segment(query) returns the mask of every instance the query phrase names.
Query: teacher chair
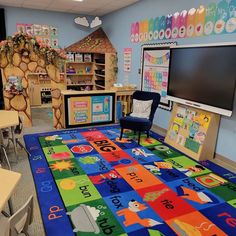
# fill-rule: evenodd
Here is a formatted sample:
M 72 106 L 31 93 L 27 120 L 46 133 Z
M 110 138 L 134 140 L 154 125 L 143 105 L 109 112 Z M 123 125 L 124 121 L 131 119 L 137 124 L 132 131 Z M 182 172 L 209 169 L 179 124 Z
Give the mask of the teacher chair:
M 129 129 L 135 131 L 133 132 L 138 132 L 138 143 L 139 145 L 140 141 L 141 132 L 146 132 L 147 134 L 147 138 L 149 138 L 149 132 L 152 126 L 154 116 L 158 106 L 160 102 L 160 95 L 159 93 L 143 91 L 135 91 L 133 94 L 133 98 L 132 113 L 128 114 L 124 117 L 120 118 L 120 125 L 121 129 L 120 136 L 120 141 L 122 138 L 124 129 Z

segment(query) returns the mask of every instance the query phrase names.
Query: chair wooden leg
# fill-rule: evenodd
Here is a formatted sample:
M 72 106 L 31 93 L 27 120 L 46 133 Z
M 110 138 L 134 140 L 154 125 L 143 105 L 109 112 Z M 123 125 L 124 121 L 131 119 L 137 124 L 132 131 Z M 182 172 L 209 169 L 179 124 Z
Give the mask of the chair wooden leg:
M 141 131 L 139 131 L 138 136 L 138 144 L 140 144 L 140 141 Z
M 120 136 L 120 140 L 122 140 L 123 132 L 123 128 L 121 128 Z

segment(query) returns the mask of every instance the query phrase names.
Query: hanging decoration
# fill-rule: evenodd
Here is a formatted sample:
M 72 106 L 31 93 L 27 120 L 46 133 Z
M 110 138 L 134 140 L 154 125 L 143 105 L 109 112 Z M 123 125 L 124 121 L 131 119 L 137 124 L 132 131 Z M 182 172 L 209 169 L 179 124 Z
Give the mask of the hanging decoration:
M 94 28 L 99 26 L 102 25 L 102 21 L 99 17 L 95 17 L 91 22 L 90 25 L 88 19 L 85 17 L 78 17 L 74 19 L 74 22 L 79 25 L 86 27 Z
M 46 65 L 52 64 L 56 66 L 59 66 L 61 61 L 62 61 L 67 58 L 63 50 L 59 49 L 55 49 L 48 46 L 44 44 L 33 36 L 21 32 L 17 32 L 15 35 L 11 36 L 10 35 L 7 39 L 0 42 L 0 58 L 5 57 L 7 57 L 10 62 L 13 60 L 13 55 L 16 50 L 24 57 L 30 57 L 30 53 L 33 52 L 35 53 L 45 60 Z
M 164 55 L 157 57 L 153 56 L 147 52 L 145 50 L 144 55 L 145 60 L 153 64 L 156 64 L 160 65 L 167 64 L 165 63 L 169 60 L 170 52 L 166 52 Z
M 89 27 L 89 23 L 86 17 L 78 17 L 74 19 L 74 22 L 79 25 L 87 27 Z
M 102 22 L 99 17 L 95 17 L 92 21 L 90 25 L 91 28 L 94 28 L 99 26 L 102 25 Z
M 142 55 L 141 62 L 141 88 L 143 91 L 158 92 L 161 96 L 159 107 L 160 108 L 171 111 L 172 107 L 172 102 L 167 99 L 167 93 L 168 77 L 169 71 L 170 51 L 170 47 L 176 45 L 176 42 L 170 42 L 172 43 L 150 44 L 143 44 L 141 54 Z
M 161 16 L 149 19 L 142 20 L 139 22 L 133 22 L 131 25 L 130 35 L 130 39 L 132 43 L 140 43 L 155 40 L 173 39 L 180 38 L 186 38 L 206 36 L 214 34 L 226 34 L 236 33 L 236 0 L 221 0 L 217 3 L 211 3 L 206 6 L 201 5 L 198 9 L 192 8 L 189 10 L 183 10 L 180 12 L 176 12 L 173 14 L 169 14 L 165 16 Z
M 132 48 L 124 48 L 123 53 L 124 63 L 123 67 L 124 65 L 124 72 L 131 72 L 132 55 Z
M 59 47 L 58 32 L 58 28 L 54 26 L 50 25 L 32 24 L 25 24 L 17 23 L 16 26 L 16 31 L 19 33 L 23 33 L 36 37 L 37 41 L 39 41 L 48 46 L 48 47 L 57 48 Z

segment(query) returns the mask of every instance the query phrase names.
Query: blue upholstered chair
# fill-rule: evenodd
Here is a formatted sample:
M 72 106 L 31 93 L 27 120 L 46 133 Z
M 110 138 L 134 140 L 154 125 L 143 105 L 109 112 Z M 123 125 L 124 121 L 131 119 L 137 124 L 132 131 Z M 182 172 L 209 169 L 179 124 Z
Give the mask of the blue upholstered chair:
M 151 129 L 155 112 L 160 102 L 160 93 L 141 91 L 135 91 L 133 95 L 133 99 L 144 101 L 148 101 L 152 100 L 151 109 L 150 114 L 148 118 L 142 118 L 134 116 L 135 115 L 131 113 L 126 116 L 127 117 L 122 117 L 120 120 L 121 133 L 120 134 L 120 141 L 122 138 L 124 129 L 130 129 L 136 132 L 138 132 L 138 143 L 140 143 L 140 138 L 141 132 L 145 132 L 147 133 L 147 137 L 149 137 L 149 130 Z

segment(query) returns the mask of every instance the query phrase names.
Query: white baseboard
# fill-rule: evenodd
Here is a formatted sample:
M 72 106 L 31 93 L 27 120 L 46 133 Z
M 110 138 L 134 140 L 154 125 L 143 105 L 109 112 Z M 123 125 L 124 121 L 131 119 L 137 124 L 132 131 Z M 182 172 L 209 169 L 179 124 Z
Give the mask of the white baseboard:
M 163 136 L 166 136 L 167 130 L 158 126 L 154 124 L 152 125 L 152 129 L 150 130 L 154 131 L 154 132 L 159 134 Z

